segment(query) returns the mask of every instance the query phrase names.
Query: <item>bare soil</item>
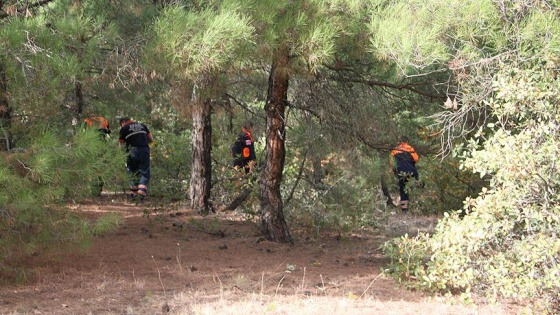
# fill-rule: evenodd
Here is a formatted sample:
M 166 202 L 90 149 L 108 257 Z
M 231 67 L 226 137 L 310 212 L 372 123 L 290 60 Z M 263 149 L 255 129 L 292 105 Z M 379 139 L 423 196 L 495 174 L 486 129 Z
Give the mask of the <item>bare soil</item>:
M 261 238 L 258 223 L 241 220 L 230 212 L 201 217 L 187 208 L 175 205 L 174 210 L 156 215 L 149 203 L 139 206 L 111 196 L 103 196 L 89 203 L 74 205 L 73 209 L 94 220 L 103 214 L 114 212 L 123 215 L 123 223 L 116 232 L 97 237 L 87 249 L 57 255 L 38 253 L 24 261 L 30 271 L 26 276 L 27 284 L 0 287 L 0 314 L 245 314 L 250 313 L 277 314 L 517 314 L 512 306 L 468 306 L 450 304 L 448 300 L 430 297 L 418 292 L 407 291 L 381 272 L 387 261 L 380 250 L 380 245 L 389 238 L 385 233 L 363 230 L 349 235 L 326 235 L 316 238 L 301 231 L 291 231 L 295 240 L 295 245 L 272 243 Z

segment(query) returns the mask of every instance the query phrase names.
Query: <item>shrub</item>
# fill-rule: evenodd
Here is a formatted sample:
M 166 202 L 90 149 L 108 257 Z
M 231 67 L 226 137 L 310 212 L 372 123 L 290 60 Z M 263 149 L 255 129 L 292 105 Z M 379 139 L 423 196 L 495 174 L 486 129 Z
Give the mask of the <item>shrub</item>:
M 1 203 L 0 214 L 0 251 L 4 260 L 0 262 L 0 266 L 7 265 L 18 254 L 31 254 L 41 250 L 48 250 L 53 243 L 57 246 L 79 244 L 88 239 L 91 235 L 110 230 L 118 223 L 115 219 L 99 221 L 98 225 L 92 224 L 75 213 L 66 210 L 64 206 L 68 200 L 78 201 L 91 197 L 91 186 L 99 181 L 106 181 L 123 172 L 122 166 L 125 160 L 125 156 L 114 143 L 104 142 L 96 130 L 78 130 L 75 134 L 69 138 L 48 132 L 36 137 L 28 148 L 17 152 L 5 153 L 0 164 L 0 199 Z M 114 222 L 108 226 L 102 222 Z
M 495 123 L 485 126 L 493 130 L 491 134 L 479 132 L 469 144 L 464 166 L 484 176 L 491 175 L 490 185 L 475 198 L 466 198 L 463 209 L 464 218 L 457 213 L 449 214 L 439 223 L 435 234 L 429 238 L 402 239 L 385 244 L 385 251 L 398 265 L 409 256 L 412 267 L 392 266 L 396 277 L 403 278 L 403 272 L 414 273 L 414 286 L 449 293 L 461 292 L 469 296 L 474 292 L 495 301 L 501 298 L 534 299 L 541 301 L 545 311 L 552 312 L 558 309 L 560 286 L 560 206 L 558 196 L 560 192 L 560 167 L 557 162 L 560 151 L 560 116 L 558 82 L 555 73 L 548 68 L 544 62 L 531 66 L 504 67 L 495 78 L 495 97 L 487 103 L 495 116 Z M 408 248 L 418 248 L 411 255 Z

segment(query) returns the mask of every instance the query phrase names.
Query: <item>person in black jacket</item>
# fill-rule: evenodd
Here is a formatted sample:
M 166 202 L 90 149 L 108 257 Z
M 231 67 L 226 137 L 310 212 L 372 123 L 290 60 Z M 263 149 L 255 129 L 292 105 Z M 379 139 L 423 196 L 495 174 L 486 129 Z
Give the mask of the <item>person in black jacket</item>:
M 151 132 L 144 123 L 136 122 L 127 117 L 119 120 L 121 128 L 119 132 L 119 143 L 125 146 L 128 153 L 127 162 L 127 171 L 131 177 L 130 182 L 130 196 L 133 200 L 139 194 L 141 202 L 147 194 L 147 188 L 150 178 L 150 150 L 149 145 L 153 140 Z
M 231 147 L 231 151 L 233 159 L 233 168 L 243 168 L 246 174 L 251 172 L 254 166 L 256 158 L 256 155 L 254 147 L 254 141 L 251 133 L 253 126 L 252 122 L 248 121 L 243 124 L 242 129 L 237 138 L 235 142 Z

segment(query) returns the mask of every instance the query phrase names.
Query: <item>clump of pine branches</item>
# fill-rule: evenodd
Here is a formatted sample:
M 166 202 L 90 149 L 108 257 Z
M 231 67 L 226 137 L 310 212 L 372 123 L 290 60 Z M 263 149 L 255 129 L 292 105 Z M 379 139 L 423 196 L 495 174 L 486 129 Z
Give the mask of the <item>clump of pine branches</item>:
M 69 201 L 78 201 L 86 199 L 99 192 L 91 189 L 98 186 L 99 181 L 109 181 L 115 178 L 123 178 L 125 155 L 118 147 L 115 141 L 102 139 L 96 130 L 80 130 L 70 136 L 57 134 L 53 132 L 45 132 L 34 138 L 26 148 L 3 153 L 0 167 L 0 251 L 4 260 L 0 262 L 0 268 L 8 268 L 13 259 L 22 255 L 34 254 L 53 246 L 83 244 L 90 237 L 113 229 L 118 225 L 119 217 L 113 214 L 91 223 L 76 212 L 69 211 L 66 206 Z

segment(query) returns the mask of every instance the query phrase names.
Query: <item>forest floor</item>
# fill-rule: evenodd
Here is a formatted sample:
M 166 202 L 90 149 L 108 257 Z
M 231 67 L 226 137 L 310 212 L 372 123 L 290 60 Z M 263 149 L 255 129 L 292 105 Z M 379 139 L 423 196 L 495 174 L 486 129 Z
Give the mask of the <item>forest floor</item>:
M 388 233 L 362 230 L 348 235 L 326 235 L 316 238 L 301 231 L 292 231 L 295 245 L 272 243 L 261 238 L 258 224 L 240 219 L 230 212 L 201 217 L 188 209 L 175 205 L 174 210 L 155 215 L 149 203 L 139 206 L 111 196 L 102 196 L 90 202 L 72 205 L 72 210 L 82 213 L 93 220 L 106 213 L 120 213 L 124 219 L 117 231 L 94 239 L 88 248 L 58 255 L 37 253 L 24 261 L 30 271 L 25 275 L 26 285 L 0 286 L 0 314 L 251 314 L 412 314 L 519 314 L 516 305 L 489 305 L 469 306 L 417 292 L 408 291 L 382 272 L 387 262 L 379 246 L 389 238 Z M 395 214 L 395 220 L 403 222 L 420 219 L 411 215 Z

